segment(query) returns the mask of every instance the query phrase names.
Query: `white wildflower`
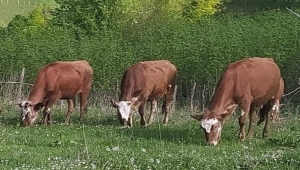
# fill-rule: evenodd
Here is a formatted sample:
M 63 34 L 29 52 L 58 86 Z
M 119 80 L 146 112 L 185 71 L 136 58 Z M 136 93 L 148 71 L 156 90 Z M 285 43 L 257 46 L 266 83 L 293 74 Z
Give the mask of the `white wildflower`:
M 119 146 L 115 146 L 117 147 L 113 147 L 112 150 L 115 151 L 119 151 Z

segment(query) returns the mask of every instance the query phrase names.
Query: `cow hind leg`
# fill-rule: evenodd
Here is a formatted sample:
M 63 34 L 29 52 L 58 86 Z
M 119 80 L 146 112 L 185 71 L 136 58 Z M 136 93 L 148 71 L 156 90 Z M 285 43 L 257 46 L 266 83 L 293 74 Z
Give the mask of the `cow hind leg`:
M 88 91 L 84 91 L 80 93 L 80 114 L 79 121 L 82 121 L 83 120 L 85 115 L 87 111 L 87 103 L 88 95 Z
M 163 124 L 166 125 L 168 124 L 169 117 L 171 110 L 171 106 L 173 98 L 173 90 L 169 90 L 165 96 L 164 102 L 163 103 L 162 110 L 164 113 L 164 117 Z
M 264 111 L 265 117 L 265 125 L 264 127 L 262 136 L 263 138 L 268 137 L 269 129 L 269 122 L 271 121 L 270 119 L 270 115 L 272 110 L 272 106 L 273 106 L 272 102 L 268 102 L 267 104 L 262 107 L 265 107 Z
M 150 115 L 148 121 L 148 125 L 152 124 L 157 113 L 157 102 L 158 101 L 154 100 L 152 101 L 151 102 Z
M 68 124 L 70 123 L 70 118 L 75 106 L 75 98 L 71 99 L 67 99 L 68 105 L 68 109 L 65 120 L 65 123 Z

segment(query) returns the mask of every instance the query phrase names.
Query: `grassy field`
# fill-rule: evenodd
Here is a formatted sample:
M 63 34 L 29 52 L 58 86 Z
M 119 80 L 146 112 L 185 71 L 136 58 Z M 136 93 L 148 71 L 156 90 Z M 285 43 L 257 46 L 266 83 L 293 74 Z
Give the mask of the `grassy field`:
M 69 125 L 63 124 L 65 107 L 54 107 L 53 118 L 55 122 L 52 126 L 38 125 L 27 128 L 20 127 L 18 122 L 19 116 L 18 108 L 12 103 L 2 101 L 0 109 L 0 169 L 98 169 L 176 169 L 180 170 L 189 169 L 300 169 L 300 121 L 299 116 L 289 115 L 281 119 L 279 123 L 273 123 L 269 139 L 261 139 L 262 126 L 256 127 L 256 133 L 254 138 L 241 142 L 237 140 L 238 124 L 236 115 L 226 122 L 222 135 L 222 140 L 218 146 L 214 147 L 205 145 L 203 133 L 196 121 L 189 117 L 189 113 L 178 109 L 173 115 L 168 126 L 161 126 L 162 115 L 158 116 L 155 123 L 145 128 L 139 127 L 139 115 L 135 116 L 135 123 L 133 129 L 120 129 L 114 110 L 97 108 L 90 108 L 85 120 L 81 125 L 76 121 L 79 114 L 77 109 L 72 116 L 73 122 Z
M 6 26 L 11 20 L 14 16 L 18 14 L 21 15 L 25 15 L 25 16 L 30 12 L 37 6 L 41 5 L 46 6 L 53 7 L 56 5 L 54 0 L 0 0 L 0 26 Z

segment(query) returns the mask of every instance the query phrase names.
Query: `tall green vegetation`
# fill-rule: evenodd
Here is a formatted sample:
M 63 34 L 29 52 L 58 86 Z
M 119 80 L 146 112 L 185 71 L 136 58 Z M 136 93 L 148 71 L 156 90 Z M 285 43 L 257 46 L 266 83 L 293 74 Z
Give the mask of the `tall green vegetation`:
M 22 67 L 26 67 L 26 82 L 32 82 L 38 70 L 47 63 L 59 60 L 72 60 L 87 59 L 91 64 L 95 73 L 94 90 L 109 91 L 114 90 L 116 83 L 120 83 L 121 76 L 126 67 L 136 62 L 146 60 L 167 59 L 175 63 L 179 71 L 177 84 L 183 89 L 191 81 L 201 85 L 208 84 L 213 88 L 222 72 L 229 63 L 249 56 L 260 56 L 273 57 L 281 67 L 286 84 L 286 92 L 298 86 L 296 82 L 300 74 L 298 67 L 300 60 L 298 60 L 300 48 L 300 19 L 278 5 L 278 9 L 267 10 L 265 6 L 261 12 L 259 7 L 256 12 L 247 13 L 243 12 L 231 12 L 240 5 L 235 1 L 210 1 L 220 5 L 214 6 L 213 11 L 195 15 L 185 15 L 186 9 L 206 8 L 198 6 L 187 0 L 178 1 L 168 0 L 159 1 L 155 0 L 146 1 L 136 0 L 113 0 L 105 1 L 101 0 L 77 1 L 56 0 L 60 8 L 51 10 L 39 7 L 26 17 L 18 15 L 5 27 L 0 29 L 0 74 L 7 78 L 12 72 L 20 72 Z

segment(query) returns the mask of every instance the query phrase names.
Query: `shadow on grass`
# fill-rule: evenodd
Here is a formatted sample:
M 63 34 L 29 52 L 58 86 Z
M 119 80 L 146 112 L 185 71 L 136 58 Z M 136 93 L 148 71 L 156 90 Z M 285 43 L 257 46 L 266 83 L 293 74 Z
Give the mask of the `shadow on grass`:
M 145 127 L 139 127 L 141 126 L 136 124 L 133 128 L 129 129 L 117 129 L 118 133 L 121 133 L 131 138 L 131 140 L 137 140 L 141 138 L 149 140 L 153 140 L 171 142 L 177 144 L 185 144 L 202 145 L 206 145 L 205 143 L 204 134 L 199 130 L 202 130 L 196 127 L 197 126 L 185 125 L 177 125 L 179 126 L 173 125 L 164 126 L 161 124 L 156 123 Z

